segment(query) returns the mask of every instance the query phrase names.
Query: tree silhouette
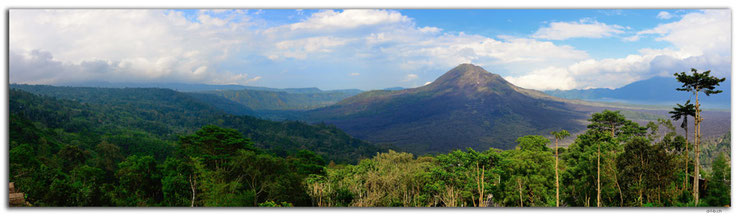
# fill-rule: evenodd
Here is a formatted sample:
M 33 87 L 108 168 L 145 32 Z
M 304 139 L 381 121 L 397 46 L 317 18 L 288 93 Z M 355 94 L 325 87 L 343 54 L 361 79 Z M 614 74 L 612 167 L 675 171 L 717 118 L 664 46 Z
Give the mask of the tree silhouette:
M 721 82 L 725 81 L 725 78 L 718 78 L 710 75 L 711 70 L 700 73 L 695 69 L 691 68 L 691 74 L 686 74 L 686 72 L 674 73 L 674 75 L 678 82 L 682 83 L 682 87 L 675 90 L 690 92 L 695 98 L 695 119 L 694 117 L 695 131 L 694 136 L 695 140 L 694 145 L 695 159 L 694 182 L 693 193 L 695 206 L 698 206 L 699 196 L 699 178 L 699 150 L 701 134 L 700 125 L 702 119 L 700 114 L 699 93 L 701 92 L 709 96 L 712 94 L 718 94 L 722 92 L 722 90 L 714 90 Z
M 558 152 L 558 141 L 561 140 L 566 137 L 570 136 L 570 133 L 566 130 L 562 130 L 560 131 L 553 131 L 550 133 L 554 136 L 555 140 L 555 178 L 556 198 L 556 207 L 559 207 L 560 202 L 559 195 L 559 176 L 558 165 L 559 161 Z
M 687 121 L 689 116 L 695 117 L 696 111 L 694 105 L 690 104 L 690 100 L 687 100 L 685 105 L 678 104 L 668 113 L 672 114 L 671 118 L 676 121 L 683 119 L 680 127 L 685 130 L 686 144 L 684 151 L 685 159 L 685 176 L 683 186 L 684 191 L 687 187 L 688 176 L 688 160 L 689 162 L 688 153 L 689 149 L 688 132 L 688 128 Z

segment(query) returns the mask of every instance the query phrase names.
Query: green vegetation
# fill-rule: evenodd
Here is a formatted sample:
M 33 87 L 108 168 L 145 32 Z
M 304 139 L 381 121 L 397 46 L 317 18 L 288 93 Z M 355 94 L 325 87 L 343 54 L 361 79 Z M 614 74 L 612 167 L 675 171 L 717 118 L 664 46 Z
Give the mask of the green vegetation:
M 605 110 L 591 115 L 584 132 L 578 134 L 572 144 L 562 149 L 559 142 L 571 134 L 562 128 L 552 132 L 555 149 L 549 148 L 551 140 L 543 136 L 527 135 L 517 137 L 508 150 L 492 148 L 481 151 L 470 148 L 420 156 L 379 147 L 351 137 L 334 126 L 324 124 L 310 125 L 296 121 L 274 122 L 247 116 L 230 115 L 190 95 L 164 89 L 113 89 L 12 85 L 10 92 L 10 120 L 9 179 L 33 206 L 135 206 L 230 207 L 234 206 L 277 207 L 306 206 L 335 207 L 349 206 L 364 207 L 616 207 L 725 206 L 730 204 L 731 173 L 729 165 L 730 133 L 720 138 L 705 140 L 705 145 L 699 146 L 696 134 L 694 148 L 690 147 L 686 138 L 678 133 L 670 121 L 661 119 L 642 125 L 627 119 L 620 111 Z M 671 112 L 673 119 L 686 121 L 691 114 L 688 103 Z M 717 93 L 712 87 L 713 81 L 703 87 L 707 95 Z M 701 120 L 698 100 L 695 112 L 697 127 Z M 698 154 L 692 160 L 686 156 L 691 150 Z M 692 178 L 695 184 L 691 186 L 685 183 Z M 474 73 L 466 76 L 488 76 Z
M 668 112 L 672 115 L 671 118 L 675 121 L 682 120 L 680 127 L 685 130 L 685 137 L 688 137 L 688 116 L 694 117 L 696 112 L 695 108 L 692 103 L 691 105 L 688 99 L 684 105 L 677 104 L 672 111 Z M 688 171 L 689 157 L 688 155 L 689 151 L 684 151 L 685 159 L 684 157 L 685 167 L 685 176 L 684 183 L 682 188 L 686 188 L 688 179 Z M 689 149 L 689 139 L 684 139 L 686 140 L 684 149 Z
M 699 94 L 703 93 L 707 96 L 714 94 L 718 94 L 724 92 L 721 90 L 714 90 L 722 82 L 726 80 L 726 78 L 718 78 L 710 75 L 711 70 L 700 73 L 695 69 L 691 68 L 692 74 L 687 74 L 684 72 L 673 74 L 683 87 L 675 89 L 678 91 L 685 91 L 691 93 L 691 95 L 695 97 L 695 105 L 694 103 L 695 111 L 694 119 L 695 131 L 694 136 L 695 161 L 699 161 L 700 153 L 699 153 L 701 137 L 701 121 L 702 123 L 701 110 L 699 100 Z M 699 179 L 694 177 L 694 189 L 693 193 L 694 197 L 694 205 L 697 206 L 699 202 Z M 699 164 L 696 162 L 694 176 L 699 176 Z
M 730 204 L 730 195 L 729 191 L 731 191 L 730 184 L 731 175 L 731 171 L 727 161 L 724 155 L 721 155 L 716 158 L 712 164 L 712 174 L 708 186 L 708 190 L 707 203 L 711 206 L 722 206 Z
M 203 126 L 211 124 L 235 129 L 254 142 L 255 146 L 263 148 L 283 157 L 301 150 L 312 150 L 329 161 L 340 163 L 349 163 L 371 156 L 382 149 L 363 141 L 352 137 L 331 125 L 321 124 L 311 125 L 294 121 L 276 122 L 264 120 L 249 116 L 241 116 L 231 115 L 200 101 L 188 94 L 166 89 L 149 89 L 129 88 L 119 89 L 107 88 L 61 87 L 30 85 L 11 85 L 10 98 L 10 108 L 11 116 L 16 115 L 41 124 L 45 127 L 70 133 L 76 138 L 70 138 L 69 142 L 82 142 L 84 149 L 89 149 L 102 141 L 106 141 L 120 147 L 124 155 L 137 154 L 150 154 L 161 160 L 171 153 L 179 135 L 194 132 Z
M 681 186 L 685 177 L 682 164 L 684 138 L 671 131 L 661 138 L 657 134 L 658 128 L 644 127 L 625 119 L 619 112 L 605 111 L 593 115 L 589 129 L 578 137 L 573 145 L 561 150 L 563 165 L 557 168 L 562 171 L 563 200 L 558 201 L 555 184 L 554 150 L 548 148 L 549 140 L 540 136 L 525 136 L 518 139 L 516 148 L 511 150 L 491 149 L 481 152 L 470 149 L 463 151 L 458 150 L 445 154 L 415 157 L 411 154 L 392 151 L 381 153 L 371 159 L 362 160 L 356 165 L 327 166 L 325 175 L 312 175 L 306 181 L 308 193 L 316 206 L 513 206 L 602 206 L 606 207 L 647 206 L 686 206 L 690 200 Z M 718 183 L 717 191 L 729 197 L 729 190 Z M 707 203 L 713 206 L 729 204 L 726 200 L 711 204 L 707 198 Z

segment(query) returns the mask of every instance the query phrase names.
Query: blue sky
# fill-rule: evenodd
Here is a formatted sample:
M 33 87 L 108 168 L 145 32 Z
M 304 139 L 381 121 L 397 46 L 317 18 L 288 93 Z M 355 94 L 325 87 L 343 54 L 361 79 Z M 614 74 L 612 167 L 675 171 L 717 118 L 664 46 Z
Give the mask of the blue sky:
M 730 10 L 625 9 L 555 9 L 493 9 L 332 10 L 251 9 L 247 10 L 10 10 L 10 81 L 18 83 L 51 84 L 97 80 L 116 82 L 176 82 L 250 85 L 282 88 L 299 87 L 318 87 L 322 89 L 338 89 L 357 88 L 365 90 L 393 87 L 416 87 L 426 84 L 461 62 L 477 64 L 519 86 L 542 90 L 557 89 L 614 88 L 655 76 L 664 76 L 693 67 L 711 69 L 720 75 L 730 75 Z

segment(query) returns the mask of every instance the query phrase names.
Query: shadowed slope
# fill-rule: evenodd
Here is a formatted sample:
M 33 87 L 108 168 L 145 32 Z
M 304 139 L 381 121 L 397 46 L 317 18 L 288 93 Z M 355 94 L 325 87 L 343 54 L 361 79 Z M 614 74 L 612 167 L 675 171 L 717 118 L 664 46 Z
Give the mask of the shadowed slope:
M 508 82 L 498 75 L 488 72 L 482 68 L 471 64 L 462 64 L 449 71 L 431 83 L 422 87 L 393 91 L 384 90 L 365 92 L 353 97 L 348 98 L 332 106 L 307 112 L 308 120 L 328 122 L 334 124 L 356 137 L 379 143 L 388 143 L 407 151 L 418 153 L 445 152 L 452 149 L 471 147 L 475 149 L 485 149 L 492 147 L 507 149 L 513 148 L 517 137 L 530 134 L 546 134 L 551 130 L 559 129 L 576 130 L 583 126 L 576 121 L 584 118 L 581 112 L 570 111 L 575 106 L 533 90 L 522 89 Z

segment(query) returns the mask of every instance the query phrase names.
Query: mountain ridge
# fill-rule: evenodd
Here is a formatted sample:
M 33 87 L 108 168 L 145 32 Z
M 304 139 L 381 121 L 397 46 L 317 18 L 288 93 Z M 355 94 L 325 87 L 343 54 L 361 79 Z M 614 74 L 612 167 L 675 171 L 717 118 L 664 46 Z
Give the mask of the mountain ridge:
M 690 98 L 688 93 L 674 90 L 682 85 L 672 77 L 666 77 L 656 76 L 644 80 L 636 81 L 619 88 L 613 89 L 602 88 L 586 89 L 562 90 L 549 90 L 543 92 L 549 95 L 569 99 L 594 101 L 605 102 L 615 102 L 631 104 L 672 106 Z M 730 108 L 731 96 L 731 81 L 729 76 L 728 79 L 719 85 L 717 89 L 724 92 L 710 97 L 701 95 L 702 106 L 706 108 L 718 108 L 725 109 Z
M 334 105 L 305 112 L 304 119 L 310 121 L 320 121 L 336 125 L 355 137 L 377 143 L 389 144 L 414 153 L 432 153 L 469 147 L 482 150 L 492 147 L 504 149 L 514 148 L 515 137 L 532 134 L 547 134 L 551 130 L 561 129 L 578 130 L 583 124 L 575 120 L 584 118 L 583 113 L 574 111 L 574 107 L 570 104 L 539 92 L 518 87 L 508 82 L 499 75 L 491 73 L 480 67 L 470 64 L 461 64 L 441 76 L 431 83 L 421 87 L 392 91 L 381 90 L 364 92 L 355 96 L 345 99 Z

